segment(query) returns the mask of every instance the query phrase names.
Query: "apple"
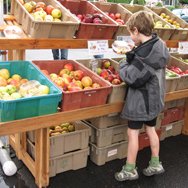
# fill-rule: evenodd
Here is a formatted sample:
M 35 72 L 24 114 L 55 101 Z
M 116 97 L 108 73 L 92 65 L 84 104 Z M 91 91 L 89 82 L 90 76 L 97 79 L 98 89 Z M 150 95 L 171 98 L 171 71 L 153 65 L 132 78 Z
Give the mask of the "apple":
M 54 8 L 52 5 L 47 5 L 45 10 L 48 15 L 50 15 L 52 11 Z
M 56 22 L 61 22 L 61 20 L 57 18 L 54 18 L 53 21 Z
M 40 71 L 42 72 L 46 75 L 49 75 L 49 72 L 47 70 L 43 69 Z
M 94 18 L 93 21 L 93 23 L 98 24 L 102 24 L 103 23 L 101 19 L 97 18 Z
M 63 81 L 64 81 L 62 77 L 57 77 L 59 78 L 56 78 L 52 81 L 55 83 L 59 86 L 62 86 L 63 85 Z
M 44 21 L 45 17 L 47 14 L 44 10 L 43 10 L 41 10 L 34 13 L 34 18 L 39 16 L 40 18 L 41 16 Z
M 92 88 L 100 88 L 101 87 L 100 84 L 99 84 L 95 82 L 95 83 L 92 84 Z
M 86 86 L 85 88 L 84 86 L 84 90 L 87 90 L 92 89 L 94 88 L 90 86 Z
M 11 78 L 15 80 L 19 81 L 23 78 L 18 74 L 14 74 L 14 76 L 13 74 Z
M 6 86 L 0 86 L 0 93 L 5 92 L 7 92 L 7 90 Z
M 9 94 L 5 92 L 5 93 L 2 94 L 1 97 L 3 100 L 12 100 L 12 98 Z
M 84 74 L 84 72 L 80 70 L 76 70 L 75 72 L 74 70 L 73 78 L 76 80 L 81 80 L 83 78 Z
M 10 95 L 15 92 L 17 91 L 17 90 L 16 86 L 12 85 L 7 85 L 6 87 L 7 93 L 11 94 Z
M 28 79 L 21 79 L 20 81 L 20 85 L 25 83 L 28 82 Z
M 42 8 L 44 11 L 46 8 L 46 4 L 43 2 L 37 2 L 36 4 L 36 8 Z
M 12 85 L 13 85 L 18 89 L 20 86 L 20 84 L 18 80 L 12 79 L 9 84 Z
M 84 18 L 83 22 L 88 23 L 92 23 L 93 21 L 93 16 L 90 14 L 86 14 L 85 18 Z
M 50 15 L 46 15 L 44 19 L 44 21 L 51 22 L 53 21 L 53 17 Z
M 115 77 L 111 74 L 110 74 L 107 79 L 109 82 L 112 82 L 114 78 Z
M 120 13 L 116 13 L 115 16 L 116 19 L 121 19 L 121 14 Z
M 7 80 L 9 77 L 10 79 L 10 74 L 8 69 L 0 69 L 0 76 Z
M 23 5 L 26 10 L 30 13 L 33 11 L 33 6 L 28 2 Z
M 7 84 L 7 83 L 6 79 L 0 76 L 0 86 L 6 86 Z
M 116 78 L 112 80 L 112 84 L 114 85 L 118 85 L 122 82 L 118 79 Z
M 64 68 L 60 70 L 59 75 L 60 77 L 61 75 L 61 77 L 65 74 L 69 75 L 70 74 L 70 70 L 69 70 L 65 68 Z
M 114 13 L 110 13 L 109 16 L 110 17 L 114 20 L 115 20 L 115 14 Z
M 66 74 L 64 74 L 63 77 L 64 83 L 67 85 L 72 82 L 72 77 Z
M 19 0 L 19 1 L 23 6 L 25 2 L 24 1 L 24 0 Z
M 81 87 L 77 85 L 73 82 L 71 82 L 68 86 L 68 91 L 81 91 L 83 89 Z
M 80 21 L 84 20 L 83 19 L 83 15 L 79 14 L 77 16 Z
M 99 67 L 97 67 L 96 72 L 99 76 L 100 75 L 102 71 L 103 70 Z
M 18 99 L 22 98 L 21 94 L 17 92 L 15 92 L 10 95 L 12 99 Z
M 84 76 L 81 80 L 83 86 L 85 87 L 92 86 L 92 82 L 93 83 L 91 78 L 88 76 Z
M 41 15 L 37 14 L 33 14 L 34 20 L 37 21 L 44 21 Z
M 116 19 L 115 21 L 119 23 L 120 25 L 124 25 L 126 23 L 121 19 Z
M 29 2 L 33 8 L 34 10 L 36 7 L 36 2 L 34 1 L 29 1 Z
M 111 64 L 108 68 L 109 71 L 110 69 L 111 73 L 115 74 L 113 73 L 115 73 L 115 69 Z
M 40 95 L 46 95 L 50 93 L 50 88 L 48 86 L 44 85 L 40 85 L 38 88 Z
M 54 18 L 58 18 L 58 19 L 62 17 L 62 14 L 60 10 L 56 8 L 54 8 L 51 13 L 52 17 Z
M 105 60 L 102 62 L 102 66 L 107 69 L 108 69 L 108 68 L 111 64 L 111 62 L 107 60 Z
M 73 71 L 74 69 L 74 67 L 72 63 L 66 63 L 64 66 L 64 68 L 70 70 L 68 71 Z
M 73 83 L 75 83 L 75 85 L 79 86 L 82 90 L 83 88 L 83 86 L 81 81 L 79 80 L 77 80 Z
M 108 71 L 105 69 L 104 68 L 100 74 L 100 76 L 107 80 L 109 75 Z
M 54 73 L 52 73 L 51 72 L 50 77 L 52 81 L 56 79 L 57 77 L 58 79 L 58 75 Z

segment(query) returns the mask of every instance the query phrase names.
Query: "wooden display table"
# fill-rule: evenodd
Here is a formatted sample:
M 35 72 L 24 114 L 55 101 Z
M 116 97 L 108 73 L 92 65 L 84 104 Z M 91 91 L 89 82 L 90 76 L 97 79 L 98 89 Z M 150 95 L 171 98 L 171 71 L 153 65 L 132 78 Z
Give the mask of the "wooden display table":
M 10 143 L 15 150 L 18 158 L 24 162 L 35 178 L 36 184 L 40 187 L 44 187 L 48 186 L 49 182 L 49 137 L 48 128 L 51 126 L 66 122 L 80 120 L 95 117 L 106 115 L 112 113 L 120 112 L 123 106 L 123 103 L 115 103 L 113 104 L 107 104 L 99 106 L 80 109 L 72 111 L 60 112 L 53 114 L 42 116 L 13 121 L 8 122 L 4 123 L 0 123 L 0 135 L 10 135 Z M 10 39 L 0 38 L 0 45 L 2 50 L 9 50 L 8 60 L 23 60 L 25 57 L 25 49 L 56 49 L 58 48 L 63 49 L 75 48 L 87 48 L 87 40 L 81 40 L 45 39 L 32 39 L 28 38 L 24 39 Z M 35 162 L 26 151 L 26 131 L 31 131 L 35 130 L 36 137 L 35 138 L 36 147 L 35 156 Z M 188 89 L 165 94 L 166 96 L 165 100 L 169 101 L 186 98 L 188 97 Z M 183 129 L 184 134 L 188 135 L 188 98 L 185 106 L 185 123 Z M 177 47 L 177 41 L 167 41 L 167 45 L 170 47 Z M 111 46 L 112 40 L 109 41 Z M 16 136 L 12 136 L 13 133 Z

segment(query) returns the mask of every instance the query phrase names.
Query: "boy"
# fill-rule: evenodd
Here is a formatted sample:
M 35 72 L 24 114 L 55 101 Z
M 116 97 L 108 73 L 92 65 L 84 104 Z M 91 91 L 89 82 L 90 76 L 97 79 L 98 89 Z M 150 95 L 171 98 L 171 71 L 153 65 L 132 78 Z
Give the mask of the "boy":
M 131 16 L 127 23 L 127 27 L 131 37 L 137 47 L 132 49 L 131 51 L 127 53 L 127 61 L 120 64 L 120 75 L 123 81 L 127 83 L 128 87 L 127 95 L 124 107 L 121 114 L 122 118 L 128 119 L 128 128 L 127 132 L 128 136 L 128 149 L 127 160 L 121 171 L 116 173 L 115 176 L 116 180 L 121 181 L 138 179 L 138 174 L 136 168 L 136 160 L 138 149 L 138 143 L 139 129 L 141 129 L 144 123 L 146 126 L 146 132 L 150 140 L 151 154 L 151 159 L 147 168 L 143 170 L 143 174 L 147 176 L 151 176 L 156 174 L 160 174 L 164 172 L 164 168 L 159 160 L 159 139 L 156 133 L 155 128 L 157 116 L 162 110 L 164 106 L 165 84 L 165 67 L 169 58 L 169 53 L 164 43 L 158 38 L 156 34 L 152 34 L 154 26 L 152 15 L 144 11 L 139 11 Z

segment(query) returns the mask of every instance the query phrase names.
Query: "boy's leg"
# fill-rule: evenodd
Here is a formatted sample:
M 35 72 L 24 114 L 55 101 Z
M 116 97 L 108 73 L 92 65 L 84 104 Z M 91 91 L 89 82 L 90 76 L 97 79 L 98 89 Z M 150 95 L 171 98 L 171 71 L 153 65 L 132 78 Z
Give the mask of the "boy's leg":
M 135 167 L 136 163 L 136 159 L 138 151 L 138 141 L 139 129 L 134 129 L 128 128 L 127 132 L 128 136 L 128 151 L 126 165 L 123 166 L 121 171 L 116 173 L 115 176 L 116 180 L 121 181 L 130 180 L 134 180 L 139 178 L 137 171 Z
M 156 174 L 160 174 L 164 172 L 164 169 L 160 161 L 159 160 L 159 155 L 160 143 L 159 138 L 157 134 L 154 126 L 146 126 L 146 132 L 148 136 L 150 141 L 151 155 L 151 159 L 149 163 L 149 166 L 145 169 L 143 171 L 144 175 L 149 176 L 155 175 Z
M 53 56 L 54 60 L 59 60 L 59 49 L 52 49 Z

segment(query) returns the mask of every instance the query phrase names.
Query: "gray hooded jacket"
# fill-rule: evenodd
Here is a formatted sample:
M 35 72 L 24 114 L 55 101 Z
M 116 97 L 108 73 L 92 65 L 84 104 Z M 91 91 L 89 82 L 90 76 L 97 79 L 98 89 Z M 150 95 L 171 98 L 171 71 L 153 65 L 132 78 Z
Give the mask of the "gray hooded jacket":
M 130 120 L 139 121 L 149 121 L 157 117 L 159 113 L 163 110 L 164 105 L 165 85 L 165 68 L 169 58 L 169 53 L 164 43 L 155 35 L 150 40 L 142 44 L 138 47 L 127 53 L 127 60 L 120 63 L 120 77 L 128 86 L 127 94 L 125 104 L 120 117 Z

